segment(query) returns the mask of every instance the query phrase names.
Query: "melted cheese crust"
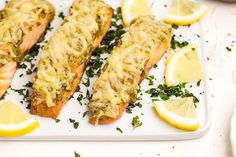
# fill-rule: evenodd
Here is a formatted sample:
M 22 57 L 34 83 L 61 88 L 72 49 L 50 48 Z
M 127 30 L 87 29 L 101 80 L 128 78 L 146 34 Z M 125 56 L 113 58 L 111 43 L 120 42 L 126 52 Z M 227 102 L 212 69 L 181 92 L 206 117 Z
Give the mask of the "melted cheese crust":
M 96 117 L 97 120 L 103 117 L 107 117 L 116 118 L 118 115 L 120 106 L 131 102 L 135 102 L 140 80 L 142 80 L 142 76 L 144 72 L 146 66 L 149 61 L 155 54 L 157 49 L 162 47 L 163 43 L 164 44 L 168 45 L 170 41 L 172 34 L 172 29 L 166 25 L 155 21 L 153 17 L 149 16 L 141 17 L 135 20 L 127 32 L 123 34 L 121 39 L 117 46 L 113 49 L 112 54 L 108 59 L 102 73 L 99 78 L 94 85 L 94 92 L 91 100 L 89 105 L 89 109 L 92 116 Z
M 0 10 L 0 67 L 8 63 L 13 61 L 18 62 L 22 60 L 25 54 L 25 52 L 21 52 L 20 48 L 19 47 L 20 45 L 23 41 L 23 37 L 29 33 L 32 29 L 35 25 L 36 26 L 40 25 L 41 19 L 45 17 L 47 13 L 48 14 L 52 16 L 49 17 L 53 17 L 55 11 L 53 6 L 48 2 L 45 0 L 11 0 L 5 7 L 3 10 Z
M 72 85 L 78 74 L 74 71 L 74 67 L 78 67 L 83 64 L 87 63 L 95 47 L 97 46 L 95 42 L 97 37 L 101 35 L 104 27 L 109 20 L 107 15 L 109 15 L 110 7 L 102 1 L 98 0 L 75 0 L 70 11 L 70 15 L 64 19 L 64 23 L 60 26 L 44 48 L 42 54 L 38 67 L 38 71 L 34 81 L 33 88 L 35 93 L 39 93 L 33 101 L 34 105 L 44 104 L 48 107 L 55 106 L 55 103 L 61 100 L 64 93 L 72 89 Z

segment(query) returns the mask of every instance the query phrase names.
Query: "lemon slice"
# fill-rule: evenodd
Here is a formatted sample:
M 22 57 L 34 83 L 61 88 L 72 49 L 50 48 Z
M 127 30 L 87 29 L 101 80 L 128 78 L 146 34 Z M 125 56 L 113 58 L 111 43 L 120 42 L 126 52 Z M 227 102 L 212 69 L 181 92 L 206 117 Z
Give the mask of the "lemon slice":
M 203 79 L 204 75 L 203 76 L 203 72 L 199 58 L 197 54 L 197 46 L 193 45 L 189 45 L 179 49 L 177 52 L 172 53 L 168 55 L 166 62 L 165 77 L 165 81 L 166 85 L 171 86 L 173 86 L 182 83 L 195 83 Z
M 0 136 L 3 137 L 14 137 L 23 135 L 31 132 L 38 127 L 39 123 L 38 121 L 37 121 L 28 114 L 25 112 L 24 112 L 12 102 L 8 101 L 1 104 L 0 105 Z
M 185 98 L 178 99 L 176 100 L 162 101 L 158 101 L 154 102 L 154 106 L 159 116 L 168 123 L 180 129 L 192 131 L 194 131 L 198 129 L 200 125 L 199 124 L 196 111 L 192 97 L 187 97 Z
M 206 6 L 199 4 L 191 0 L 173 0 L 173 3 L 164 19 L 165 22 L 170 24 L 183 25 L 187 25 L 192 24 L 198 21 L 204 16 L 208 9 Z
M 128 26 L 132 20 L 138 17 L 139 16 L 151 15 L 151 10 L 150 12 L 149 4 L 147 0 L 124 0 L 122 4 L 122 6 L 121 8 L 123 21 L 125 26 Z

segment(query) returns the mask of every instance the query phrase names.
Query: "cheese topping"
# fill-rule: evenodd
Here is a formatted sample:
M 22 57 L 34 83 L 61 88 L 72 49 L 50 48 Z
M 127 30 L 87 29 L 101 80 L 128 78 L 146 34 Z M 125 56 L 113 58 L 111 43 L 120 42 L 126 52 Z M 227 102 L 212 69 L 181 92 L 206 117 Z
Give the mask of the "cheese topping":
M 25 54 L 25 53 L 20 51 L 19 47 L 23 40 L 23 37 L 29 33 L 32 29 L 35 25 L 36 26 L 40 25 L 41 19 L 45 17 L 46 14 L 54 14 L 54 8 L 50 3 L 45 0 L 11 0 L 5 7 L 3 10 L 0 10 L 0 67 L 12 61 L 18 62 L 21 61 Z
M 90 112 L 97 120 L 100 118 L 107 117 L 116 118 L 119 114 L 119 110 L 120 106 L 128 103 L 133 102 L 136 100 L 137 91 L 139 87 L 139 83 L 145 67 L 152 55 L 156 53 L 156 49 L 161 48 L 162 44 L 169 44 L 171 38 L 172 32 L 171 28 L 165 25 L 155 21 L 151 16 L 147 16 L 136 19 L 127 32 L 123 34 L 121 39 L 116 48 L 113 49 L 111 57 L 107 61 L 102 73 L 99 78 L 94 85 L 94 91 L 93 96 L 89 105 Z
M 60 26 L 44 48 L 42 54 L 41 59 L 38 66 L 38 71 L 33 85 L 34 93 L 38 93 L 33 103 L 35 105 L 41 104 L 45 104 L 49 107 L 54 106 L 56 102 L 61 100 L 64 93 L 70 91 L 71 91 L 73 82 L 77 77 L 76 73 L 75 68 L 87 63 L 95 46 L 96 37 L 100 36 L 108 20 L 109 11 L 110 7 L 103 2 L 99 0 L 75 0 L 70 11 L 70 15 L 64 19 L 64 23 Z

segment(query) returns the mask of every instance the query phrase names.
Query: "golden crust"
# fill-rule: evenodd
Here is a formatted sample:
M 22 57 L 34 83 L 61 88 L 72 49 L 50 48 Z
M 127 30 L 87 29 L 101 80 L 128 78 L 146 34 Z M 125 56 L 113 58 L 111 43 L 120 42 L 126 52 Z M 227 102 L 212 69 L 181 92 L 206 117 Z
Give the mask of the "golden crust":
M 169 37 L 168 35 L 168 39 L 162 43 L 158 45 L 156 45 L 156 48 L 152 50 L 152 52 L 148 61 L 144 68 L 144 69 L 140 78 L 139 85 L 145 77 L 146 76 L 147 76 L 149 71 L 162 57 L 167 50 L 168 52 L 169 46 L 170 48 L 170 43 L 172 35 L 172 30 Z M 101 118 L 97 119 L 96 118 L 94 115 L 90 114 L 89 123 L 94 124 L 92 125 L 101 124 L 108 124 L 112 123 L 117 120 L 121 118 L 123 113 L 126 109 L 128 106 L 128 102 L 127 104 L 123 104 L 119 105 L 119 110 L 118 114 L 115 118 L 111 117 L 103 116 Z M 109 64 L 109 57 L 106 61 L 106 65 Z M 114 49 L 116 49 L 120 46 L 118 45 L 119 46 Z M 132 22 L 135 23 L 135 22 L 136 21 Z M 97 82 L 98 81 L 94 82 L 97 83 Z
M 42 94 L 42 93 L 34 91 L 32 97 L 32 101 L 31 101 L 33 105 L 31 105 L 30 113 L 38 115 L 45 117 L 56 119 L 60 112 L 62 108 L 67 102 L 76 89 L 78 84 L 79 84 L 83 75 L 86 66 L 88 61 L 87 59 L 87 61 L 79 66 L 78 67 L 76 63 L 72 65 L 72 73 L 74 73 L 78 76 L 77 77 L 73 82 L 71 86 L 71 88 L 68 92 L 64 92 L 60 101 L 58 101 L 51 107 L 49 107 L 41 100 L 39 95 Z M 99 36 L 96 37 L 94 41 L 94 48 L 95 48 L 100 45 L 100 43 L 102 39 L 103 38 L 110 27 L 110 24 L 112 16 L 112 10 L 113 9 L 109 8 L 109 15 L 106 15 L 109 17 L 107 22 L 104 28 L 102 28 L 102 31 Z

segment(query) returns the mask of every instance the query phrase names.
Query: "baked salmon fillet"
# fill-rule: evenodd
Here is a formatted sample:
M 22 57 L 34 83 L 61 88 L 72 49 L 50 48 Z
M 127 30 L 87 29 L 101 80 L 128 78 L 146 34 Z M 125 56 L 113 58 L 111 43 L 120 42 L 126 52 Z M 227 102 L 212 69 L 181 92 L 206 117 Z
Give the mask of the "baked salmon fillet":
M 22 61 L 24 57 L 27 53 L 38 40 L 45 30 L 49 22 L 53 19 L 55 10 L 51 4 L 45 0 L 11 0 L 5 7 L 4 9 L 0 10 L 0 99 L 9 87 L 11 83 L 13 77 L 17 68 L 18 63 Z
M 159 61 L 165 52 L 169 49 L 172 36 L 172 28 L 165 24 L 160 23 L 156 21 L 152 16 L 143 16 L 145 17 L 140 17 L 134 20 L 126 33 L 122 35 L 122 36 L 117 46 L 113 49 L 110 57 L 106 61 L 106 63 L 98 80 L 94 83 L 93 88 L 94 92 L 92 97 L 88 106 L 90 114 L 89 122 L 96 125 L 99 124 L 108 124 L 113 122 L 120 118 L 127 107 L 129 103 L 134 103 L 136 100 L 137 92 L 139 88 L 139 85 L 143 79 L 147 75 L 149 70 Z
M 64 20 L 63 24 L 59 27 L 55 33 L 50 39 L 47 45 L 43 49 L 42 55 L 38 66 L 38 70 L 33 82 L 33 92 L 31 100 L 31 108 L 30 112 L 44 117 L 55 118 L 58 116 L 62 108 L 66 103 L 76 89 L 81 80 L 83 74 L 86 66 L 91 56 L 94 49 L 99 46 L 102 39 L 108 30 L 109 29 L 113 11 L 112 8 L 102 1 L 100 0 L 75 0 L 73 3 L 68 16 Z

